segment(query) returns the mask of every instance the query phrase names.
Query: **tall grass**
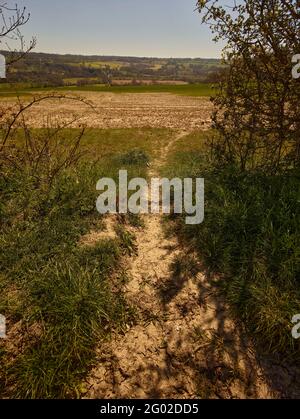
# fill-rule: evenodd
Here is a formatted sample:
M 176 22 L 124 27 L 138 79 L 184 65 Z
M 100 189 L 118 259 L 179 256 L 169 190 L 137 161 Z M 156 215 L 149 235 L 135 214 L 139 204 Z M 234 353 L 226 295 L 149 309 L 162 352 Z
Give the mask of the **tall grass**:
M 118 169 L 128 169 L 129 176 L 146 176 L 146 165 L 156 140 L 154 132 L 145 130 L 135 132 L 128 130 L 91 130 L 83 141 L 83 148 L 89 154 L 78 163 L 61 171 L 55 178 L 50 188 L 42 183 L 38 183 L 25 166 L 19 170 L 2 165 L 0 221 L 1 225 L 0 244 L 0 313 L 7 317 L 8 339 L 0 341 L 1 379 L 0 393 L 4 397 L 41 398 L 81 397 L 85 391 L 81 384 L 82 380 L 94 363 L 96 347 L 113 332 L 122 330 L 134 321 L 134 308 L 129 306 L 122 293 L 124 278 L 121 260 L 124 255 L 132 255 L 135 251 L 134 236 L 128 232 L 125 225 L 116 225 L 116 239 L 103 239 L 91 246 L 82 246 L 80 238 L 91 230 L 102 228 L 102 218 L 96 211 L 96 184 L 100 177 L 112 177 L 117 183 Z M 157 137 L 163 141 L 171 133 L 158 130 Z M 139 148 L 142 139 L 148 139 L 146 150 Z M 22 137 L 17 145 L 22 147 Z
M 205 219 L 202 225 L 186 226 L 183 219 L 179 221 L 179 231 L 197 251 L 207 271 L 217 279 L 217 283 L 223 291 L 233 310 L 237 319 L 242 320 L 262 351 L 282 357 L 298 359 L 300 352 L 300 342 L 292 338 L 292 317 L 300 311 L 300 236 L 299 227 L 300 223 L 299 202 L 300 191 L 299 172 L 293 171 L 274 176 L 259 173 L 241 172 L 233 167 L 215 169 L 209 162 L 209 155 L 199 149 L 199 144 L 204 143 L 200 135 L 190 139 L 190 147 L 195 150 L 185 150 L 183 143 L 178 146 L 165 170 L 172 176 L 178 175 L 182 177 L 204 177 L 206 182 L 205 199 Z

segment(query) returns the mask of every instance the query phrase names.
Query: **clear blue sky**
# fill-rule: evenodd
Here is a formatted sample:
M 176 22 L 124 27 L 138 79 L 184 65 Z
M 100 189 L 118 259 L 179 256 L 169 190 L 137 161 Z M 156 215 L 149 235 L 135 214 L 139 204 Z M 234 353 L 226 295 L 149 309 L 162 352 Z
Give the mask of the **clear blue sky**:
M 195 10 L 196 0 L 19 0 L 11 0 L 12 4 L 18 1 L 18 5 L 26 5 L 31 14 L 31 20 L 23 31 L 27 38 L 34 34 L 39 42 L 35 51 L 46 52 L 79 54 L 147 56 L 164 57 L 209 57 L 216 58 L 220 56 L 221 46 L 212 42 L 212 36 L 207 26 L 201 24 L 201 18 Z

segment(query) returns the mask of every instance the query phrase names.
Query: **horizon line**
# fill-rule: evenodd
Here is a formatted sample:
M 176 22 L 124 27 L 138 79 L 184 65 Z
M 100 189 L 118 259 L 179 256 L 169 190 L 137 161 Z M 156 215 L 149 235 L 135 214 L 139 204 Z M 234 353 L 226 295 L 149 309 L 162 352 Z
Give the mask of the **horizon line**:
M 65 52 L 67 53 L 55 52 L 33 51 L 29 51 L 28 54 L 41 54 L 50 55 L 71 56 L 94 57 L 99 57 L 126 58 L 130 58 L 153 59 L 187 59 L 198 60 L 196 59 L 205 60 L 220 60 L 222 59 L 221 55 L 220 57 L 207 57 L 193 56 L 195 57 L 183 56 L 179 57 L 179 56 L 158 56 L 136 55 L 126 55 L 108 54 L 102 55 L 104 54 L 93 54 L 75 53 L 71 53 Z M 0 51 L 4 52 L 8 53 L 13 51 L 6 50 L 5 49 L 1 50 Z

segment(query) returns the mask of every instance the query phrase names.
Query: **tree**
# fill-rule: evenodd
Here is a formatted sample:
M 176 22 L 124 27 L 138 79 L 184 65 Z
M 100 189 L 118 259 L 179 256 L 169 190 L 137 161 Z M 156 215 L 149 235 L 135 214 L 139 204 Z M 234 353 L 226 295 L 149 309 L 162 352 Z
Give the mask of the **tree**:
M 101 67 L 101 73 L 102 79 L 105 85 L 109 87 L 112 85 L 112 73 L 111 69 L 109 65 L 105 65 L 102 69 Z
M 37 188 L 44 184 L 50 190 L 54 178 L 65 168 L 76 163 L 81 156 L 80 142 L 85 130 L 84 126 L 80 124 L 80 131 L 73 138 L 62 141 L 60 139 L 67 128 L 78 122 L 81 117 L 75 114 L 70 120 L 65 122 L 48 120 L 46 128 L 40 136 L 33 132 L 27 124 L 27 112 L 34 106 L 46 100 L 70 100 L 84 103 L 90 109 L 94 110 L 93 105 L 83 98 L 56 93 L 51 93 L 43 95 L 35 95 L 30 100 L 23 103 L 19 96 L 15 103 L 10 106 L 0 106 L 0 175 L 8 181 L 8 173 L 22 172 L 25 168 L 28 174 L 36 179 Z M 0 13 L 3 23 L 0 35 L 0 44 L 5 43 L 10 52 L 10 59 L 8 64 L 11 65 L 22 58 L 35 47 L 36 41 L 34 38 L 27 47 L 19 29 L 28 22 L 30 15 L 26 13 L 26 8 L 20 9 L 17 5 L 12 8 L 3 2 L 0 6 Z M 19 42 L 19 48 L 11 49 L 10 43 Z M 23 136 L 22 142 L 18 136 L 22 130 Z
M 34 37 L 27 46 L 20 29 L 28 22 L 30 18 L 30 14 L 26 12 L 26 7 L 22 8 L 19 8 L 18 5 L 10 6 L 6 3 L 1 2 L 0 5 L 0 18 L 2 22 L 2 27 L 0 30 L 0 46 L 1 50 L 4 45 L 8 51 L 8 55 L 7 66 L 8 68 L 17 61 L 24 57 L 25 55 L 35 47 L 36 43 L 36 39 Z M 14 47 L 11 45 L 17 45 Z
M 243 170 L 249 168 L 256 169 L 260 168 L 273 173 L 292 167 L 300 166 L 300 81 L 292 78 L 292 56 L 300 51 L 300 0 L 252 0 L 232 2 L 232 7 L 223 6 L 219 0 L 200 0 L 197 5 L 203 17 L 203 22 L 208 23 L 216 35 L 215 41 L 225 40 L 227 44 L 223 56 L 225 62 L 228 66 L 228 71 L 220 86 L 220 92 L 214 100 L 215 110 L 213 117 L 213 125 L 218 133 L 218 139 L 212 144 L 215 154 L 220 162 L 229 162 L 237 165 Z

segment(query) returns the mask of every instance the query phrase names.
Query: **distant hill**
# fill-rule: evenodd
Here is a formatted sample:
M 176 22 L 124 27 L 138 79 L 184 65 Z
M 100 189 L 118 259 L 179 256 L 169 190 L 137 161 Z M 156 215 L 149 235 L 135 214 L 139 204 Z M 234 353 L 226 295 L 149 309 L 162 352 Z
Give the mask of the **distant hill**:
M 100 84 L 141 84 L 165 82 L 167 83 L 176 82 L 194 83 L 214 81 L 215 75 L 222 67 L 220 60 L 216 59 L 186 58 L 164 58 L 105 56 L 94 56 L 66 55 L 39 53 L 30 53 L 21 61 L 16 63 L 10 69 L 7 81 L 19 83 L 29 83 L 33 86 L 50 86 Z M 1 54 L 8 55 L 5 51 Z

